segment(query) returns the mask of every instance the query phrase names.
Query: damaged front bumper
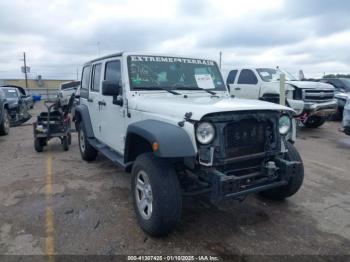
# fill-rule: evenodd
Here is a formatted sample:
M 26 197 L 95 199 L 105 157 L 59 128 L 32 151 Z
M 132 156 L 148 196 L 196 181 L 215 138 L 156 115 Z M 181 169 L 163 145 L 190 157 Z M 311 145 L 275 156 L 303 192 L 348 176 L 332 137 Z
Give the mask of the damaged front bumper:
M 290 161 L 280 158 L 276 158 L 274 161 L 270 161 L 260 170 L 242 175 L 235 175 L 228 172 L 223 173 L 216 169 L 207 169 L 207 177 L 211 177 L 211 184 L 210 197 L 211 201 L 215 203 L 227 199 L 238 199 L 250 194 L 286 185 L 293 175 L 300 171 L 302 165 L 300 162 Z
M 316 116 L 327 117 L 335 113 L 336 113 L 338 106 L 337 100 L 335 99 L 332 100 L 327 102 L 318 103 L 312 102 L 305 102 L 304 105 L 304 112 L 307 113 L 308 116 Z

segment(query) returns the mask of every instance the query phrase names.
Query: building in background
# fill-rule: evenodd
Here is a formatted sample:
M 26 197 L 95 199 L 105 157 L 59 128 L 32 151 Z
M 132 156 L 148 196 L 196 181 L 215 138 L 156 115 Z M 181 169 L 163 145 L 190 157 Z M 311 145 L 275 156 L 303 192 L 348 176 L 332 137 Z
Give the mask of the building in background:
M 28 79 L 28 92 L 32 94 L 39 94 L 41 95 L 43 99 L 50 98 L 55 98 L 58 90 L 61 84 L 67 82 L 74 81 L 72 80 L 67 80 L 47 79 L 43 79 L 39 75 L 37 79 Z M 26 84 L 24 79 L 0 79 L 0 86 L 7 85 L 14 85 L 19 86 L 25 88 Z

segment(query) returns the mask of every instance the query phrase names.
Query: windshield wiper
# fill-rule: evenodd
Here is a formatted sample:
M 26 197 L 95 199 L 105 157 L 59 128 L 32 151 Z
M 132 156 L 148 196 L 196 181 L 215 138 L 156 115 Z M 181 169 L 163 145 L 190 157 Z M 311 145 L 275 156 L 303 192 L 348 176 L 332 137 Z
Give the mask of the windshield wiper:
M 216 93 L 207 89 L 196 87 L 176 87 L 176 89 L 181 90 L 199 90 L 204 91 L 212 95 L 216 95 Z
M 136 87 L 133 89 L 144 90 L 163 90 L 175 95 L 181 95 L 181 94 L 177 92 L 167 88 L 158 86 L 159 87 Z

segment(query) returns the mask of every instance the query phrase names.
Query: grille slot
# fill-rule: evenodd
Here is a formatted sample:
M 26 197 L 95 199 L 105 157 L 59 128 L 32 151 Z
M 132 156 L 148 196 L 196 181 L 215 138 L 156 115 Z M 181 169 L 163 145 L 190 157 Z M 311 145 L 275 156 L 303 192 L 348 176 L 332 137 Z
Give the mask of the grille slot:
M 305 89 L 307 90 L 303 90 L 303 95 L 304 101 L 317 102 L 323 102 L 331 100 L 334 98 L 334 90 L 328 90 L 330 89 L 322 90 L 311 90 Z
M 244 119 L 237 122 L 234 122 L 227 124 L 224 130 L 225 140 L 225 148 L 226 156 L 231 158 L 265 152 L 266 141 L 271 133 L 271 127 L 268 121 L 259 121 L 255 119 Z

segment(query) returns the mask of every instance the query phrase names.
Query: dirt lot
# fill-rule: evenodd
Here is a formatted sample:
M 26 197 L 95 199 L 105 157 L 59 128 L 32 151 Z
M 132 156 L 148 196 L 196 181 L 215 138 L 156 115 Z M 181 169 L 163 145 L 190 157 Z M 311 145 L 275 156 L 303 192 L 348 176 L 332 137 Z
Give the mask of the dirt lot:
M 109 255 L 113 254 L 166 255 L 194 254 L 219 255 L 225 254 L 248 255 L 350 255 L 350 138 L 338 131 L 339 122 L 328 122 L 322 128 L 300 131 L 296 145 L 302 156 L 305 166 L 305 182 L 300 192 L 285 202 L 274 202 L 255 196 L 248 197 L 244 202 L 228 201 L 218 206 L 210 205 L 202 199 L 185 198 L 182 221 L 177 230 L 166 238 L 156 239 L 149 237 L 138 227 L 132 205 L 129 174 L 123 172 L 100 155 L 95 162 L 87 163 L 81 160 L 75 133 L 71 149 L 64 153 L 58 140 L 52 140 L 43 153 L 36 153 L 33 147 L 32 128 L 29 124 L 11 129 L 11 135 L 0 138 L 0 254 L 89 254 Z M 39 111 L 37 106 L 33 114 Z

